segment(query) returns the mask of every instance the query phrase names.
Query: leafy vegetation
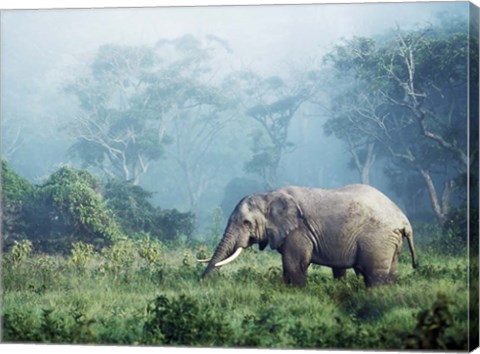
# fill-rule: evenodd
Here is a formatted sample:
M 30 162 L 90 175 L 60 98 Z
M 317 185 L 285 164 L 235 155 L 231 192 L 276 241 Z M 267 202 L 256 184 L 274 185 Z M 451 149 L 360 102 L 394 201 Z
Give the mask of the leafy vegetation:
M 281 279 L 280 256 L 274 252 L 261 253 L 250 248 L 233 264 L 220 270 L 215 276 L 203 282 L 198 281 L 204 266 L 193 263 L 197 254 L 213 252 L 207 245 L 191 245 L 168 247 L 155 241 L 146 239 L 138 241 L 122 240 L 97 253 L 85 244 L 77 244 L 69 257 L 33 255 L 19 243 L 3 258 L 3 341 L 10 342 L 78 343 L 149 345 L 175 345 L 282 348 L 456 349 L 467 350 L 468 331 L 467 320 L 468 306 L 467 261 L 465 257 L 440 254 L 436 249 L 419 249 L 422 259 L 421 268 L 412 270 L 407 257 L 402 257 L 396 285 L 366 289 L 361 278 L 349 271 L 345 280 L 334 280 L 328 267 L 311 266 L 307 288 L 299 289 L 286 286 Z
M 165 241 L 173 241 L 178 239 L 182 236 L 189 238 L 192 234 L 194 227 L 195 216 L 191 212 L 181 213 L 175 209 L 169 210 L 164 210 L 158 207 L 154 207 L 149 200 L 153 194 L 140 187 L 126 181 L 111 179 L 105 186 L 103 193 L 108 207 L 114 214 L 124 233 L 129 235 L 134 238 L 139 237 L 143 234 L 147 234 L 154 238 Z
M 84 245 L 88 244 L 99 250 L 122 238 L 138 239 L 151 237 L 164 241 L 175 241 L 182 237 L 190 237 L 194 224 L 194 215 L 190 213 L 182 213 L 176 210 L 167 210 L 152 206 L 148 198 L 152 195 L 139 187 L 127 182 L 110 180 L 105 186 L 89 172 L 66 166 L 56 171 L 41 185 L 33 185 L 16 174 L 3 162 L 3 216 L 4 231 L 2 235 L 4 243 L 4 249 L 8 249 L 23 240 L 29 240 L 37 252 L 68 254 L 72 248 L 78 257 L 75 261 L 81 266 L 82 256 L 88 253 Z
M 100 184 L 96 178 L 86 171 L 75 169 L 71 167 L 63 167 L 54 173 L 42 184 L 35 188 L 33 197 L 25 211 L 25 221 L 29 223 L 28 237 L 39 251 L 67 252 L 74 241 L 82 240 L 100 248 L 111 243 L 121 235 L 121 231 L 99 192 Z
M 2 219 L 2 235 L 4 246 L 9 247 L 16 241 L 20 240 L 25 237 L 26 230 L 27 226 L 23 218 L 23 214 L 25 206 L 33 192 L 33 185 L 27 180 L 23 178 L 10 168 L 6 161 L 2 159 L 2 164 L 1 177 L 2 181 L 1 185 Z

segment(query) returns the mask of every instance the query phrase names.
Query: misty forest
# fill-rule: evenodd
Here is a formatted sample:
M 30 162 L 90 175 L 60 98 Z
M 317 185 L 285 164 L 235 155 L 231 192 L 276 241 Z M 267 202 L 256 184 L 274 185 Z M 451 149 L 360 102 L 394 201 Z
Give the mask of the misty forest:
M 469 140 L 468 131 L 478 131 L 478 26 L 469 3 L 394 3 L 386 4 L 263 6 L 16 11 L 1 11 L 2 288 L 2 341 L 28 343 L 72 343 L 281 348 L 428 349 L 466 349 L 478 339 L 478 327 L 469 327 L 468 318 L 478 318 L 478 300 L 469 302 L 470 289 L 478 283 L 477 231 L 478 203 L 469 203 L 469 196 L 478 196 L 478 167 L 478 140 Z M 351 268 L 344 279 L 334 279 L 330 267 L 310 265 L 307 285 L 300 288 L 283 284 L 281 255 L 274 250 L 249 247 L 234 261 L 200 282 L 206 266 L 196 260 L 211 258 L 222 237 L 230 215 L 242 197 L 290 185 L 334 189 L 352 183 L 368 184 L 380 190 L 398 205 L 412 225 L 419 266 L 413 270 L 409 250 L 403 245 L 395 283 L 369 288 Z M 469 247 L 469 232 L 475 242 Z

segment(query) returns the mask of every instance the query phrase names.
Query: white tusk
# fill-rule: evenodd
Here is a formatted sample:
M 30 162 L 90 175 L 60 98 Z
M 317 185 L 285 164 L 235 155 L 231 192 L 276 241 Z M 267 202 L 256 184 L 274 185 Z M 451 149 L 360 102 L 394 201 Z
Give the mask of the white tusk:
M 235 253 L 231 255 L 231 256 L 226 259 L 215 264 L 215 267 L 219 267 L 229 263 L 236 259 L 239 256 L 243 249 L 244 248 L 240 247 L 235 251 Z
M 209 259 L 197 259 L 197 262 L 202 263 L 209 263 L 211 259 L 211 258 Z

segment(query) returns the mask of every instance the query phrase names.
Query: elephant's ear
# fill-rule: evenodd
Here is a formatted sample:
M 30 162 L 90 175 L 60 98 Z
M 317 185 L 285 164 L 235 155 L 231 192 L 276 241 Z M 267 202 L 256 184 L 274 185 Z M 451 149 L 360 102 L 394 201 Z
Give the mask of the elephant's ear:
M 273 195 L 269 207 L 267 221 L 267 235 L 269 244 L 272 249 L 277 249 L 281 247 L 286 237 L 294 230 L 300 227 L 303 214 L 296 200 L 291 196 L 282 192 L 278 192 Z

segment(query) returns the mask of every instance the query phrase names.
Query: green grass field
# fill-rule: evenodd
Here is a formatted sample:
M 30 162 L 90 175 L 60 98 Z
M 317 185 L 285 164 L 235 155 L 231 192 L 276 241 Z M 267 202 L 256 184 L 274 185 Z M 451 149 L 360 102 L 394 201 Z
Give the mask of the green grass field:
M 428 248 L 417 247 L 421 267 L 413 271 L 407 250 L 402 251 L 397 284 L 366 289 L 362 279 L 349 269 L 345 280 L 334 280 L 328 267 L 310 266 L 307 287 L 300 289 L 285 286 L 282 281 L 281 257 L 278 253 L 249 249 L 235 262 L 223 268 L 203 283 L 198 280 L 204 266 L 196 263 L 195 259 L 213 251 L 203 246 L 177 246 L 169 248 L 155 243 L 135 243 L 125 240 L 100 253 L 79 246 L 70 257 L 30 255 L 19 246 L 3 257 L 3 342 L 83 343 L 139 345 L 178 345 L 231 347 L 396 349 L 411 348 L 467 349 L 468 340 L 468 305 L 467 256 L 447 256 Z

